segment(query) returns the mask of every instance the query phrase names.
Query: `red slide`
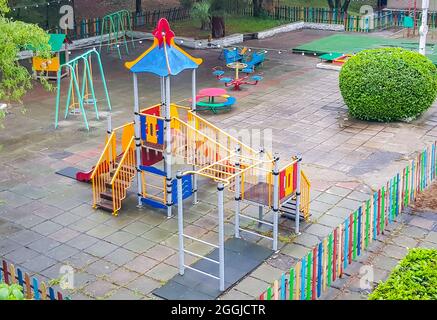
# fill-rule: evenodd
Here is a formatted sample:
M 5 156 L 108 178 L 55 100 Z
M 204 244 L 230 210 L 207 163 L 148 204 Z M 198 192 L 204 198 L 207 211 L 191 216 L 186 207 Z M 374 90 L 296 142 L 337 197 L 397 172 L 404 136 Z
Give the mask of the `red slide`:
M 91 178 L 91 176 L 93 172 L 95 167 L 93 167 L 90 171 L 86 172 L 80 172 L 80 171 L 76 173 L 76 180 L 81 181 L 79 182 L 84 182 L 89 183 Z

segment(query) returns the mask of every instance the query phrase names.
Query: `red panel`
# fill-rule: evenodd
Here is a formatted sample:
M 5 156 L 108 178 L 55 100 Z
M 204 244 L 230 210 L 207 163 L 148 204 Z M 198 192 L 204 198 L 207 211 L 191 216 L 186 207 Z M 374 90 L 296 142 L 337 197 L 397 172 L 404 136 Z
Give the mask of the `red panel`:
M 145 111 L 144 114 L 152 115 L 156 116 L 160 116 L 160 106 L 158 106 L 160 105 L 156 106 Z
M 296 190 L 297 188 L 297 175 L 298 177 L 297 168 L 297 161 L 293 166 L 293 190 Z
M 285 197 L 285 178 L 286 180 L 285 174 L 285 170 L 284 170 L 280 172 L 279 181 L 280 186 L 279 193 L 279 198 L 281 199 Z

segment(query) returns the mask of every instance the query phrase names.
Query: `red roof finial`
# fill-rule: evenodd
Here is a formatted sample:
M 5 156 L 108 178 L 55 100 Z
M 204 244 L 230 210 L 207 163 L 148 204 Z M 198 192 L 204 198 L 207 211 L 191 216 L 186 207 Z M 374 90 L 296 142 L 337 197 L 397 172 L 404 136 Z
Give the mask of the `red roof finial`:
M 159 46 L 162 46 L 165 35 L 166 44 L 170 46 L 171 42 L 171 39 L 173 39 L 175 35 L 173 31 L 170 28 L 170 26 L 168 22 L 165 18 L 161 18 L 158 22 L 156 29 L 152 33 L 159 43 Z

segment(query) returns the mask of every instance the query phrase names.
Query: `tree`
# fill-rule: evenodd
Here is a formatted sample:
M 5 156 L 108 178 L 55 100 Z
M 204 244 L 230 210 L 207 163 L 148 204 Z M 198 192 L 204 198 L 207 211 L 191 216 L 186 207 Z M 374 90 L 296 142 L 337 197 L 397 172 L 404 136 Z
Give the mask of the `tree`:
M 225 36 L 225 17 L 224 19 L 225 13 L 225 4 L 223 0 L 212 0 L 211 2 L 210 11 L 211 17 L 212 37 L 215 38 L 220 38 Z
M 351 1 L 352 0 L 327 0 L 330 10 L 337 10 L 341 12 L 347 12 L 349 8 Z
M 19 64 L 17 57 L 20 51 L 26 49 L 35 48 L 36 55 L 45 58 L 50 57 L 49 35 L 42 29 L 34 24 L 30 24 L 19 21 L 13 21 L 5 16 L 9 11 L 7 4 L 7 0 L 0 0 L 0 94 L 0 101 L 5 102 L 20 102 L 22 98 L 28 90 L 32 88 L 32 79 L 31 75 L 27 69 Z M 43 78 L 42 82 L 45 88 L 51 88 Z M 5 111 L 1 111 L 0 118 L 4 117 Z
M 142 11 L 142 0 L 136 0 L 136 13 L 141 13 Z
M 191 10 L 191 17 L 200 20 L 201 24 L 201 30 L 210 30 L 211 21 L 210 12 L 210 2 L 207 0 L 202 0 L 204 1 L 197 2 L 194 4 L 192 9 Z

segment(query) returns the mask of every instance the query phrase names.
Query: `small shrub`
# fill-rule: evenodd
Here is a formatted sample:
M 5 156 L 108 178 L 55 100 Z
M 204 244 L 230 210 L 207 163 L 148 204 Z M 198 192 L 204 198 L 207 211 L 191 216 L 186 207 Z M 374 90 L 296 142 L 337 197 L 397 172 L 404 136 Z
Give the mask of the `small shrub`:
M 431 249 L 416 248 L 410 250 L 408 254 L 399 264 L 390 275 L 386 282 L 379 284 L 374 292 L 369 295 L 369 300 L 437 300 L 437 250 Z
M 23 288 L 20 285 L 16 284 L 8 285 L 4 283 L 0 283 L 0 300 L 24 300 Z
M 410 120 L 416 118 L 428 109 L 436 99 L 437 93 L 437 69 L 430 60 L 418 53 L 399 48 L 383 48 L 362 51 L 345 63 L 340 73 L 340 90 L 351 115 L 356 118 L 363 120 L 380 121 L 384 122 L 402 120 Z

